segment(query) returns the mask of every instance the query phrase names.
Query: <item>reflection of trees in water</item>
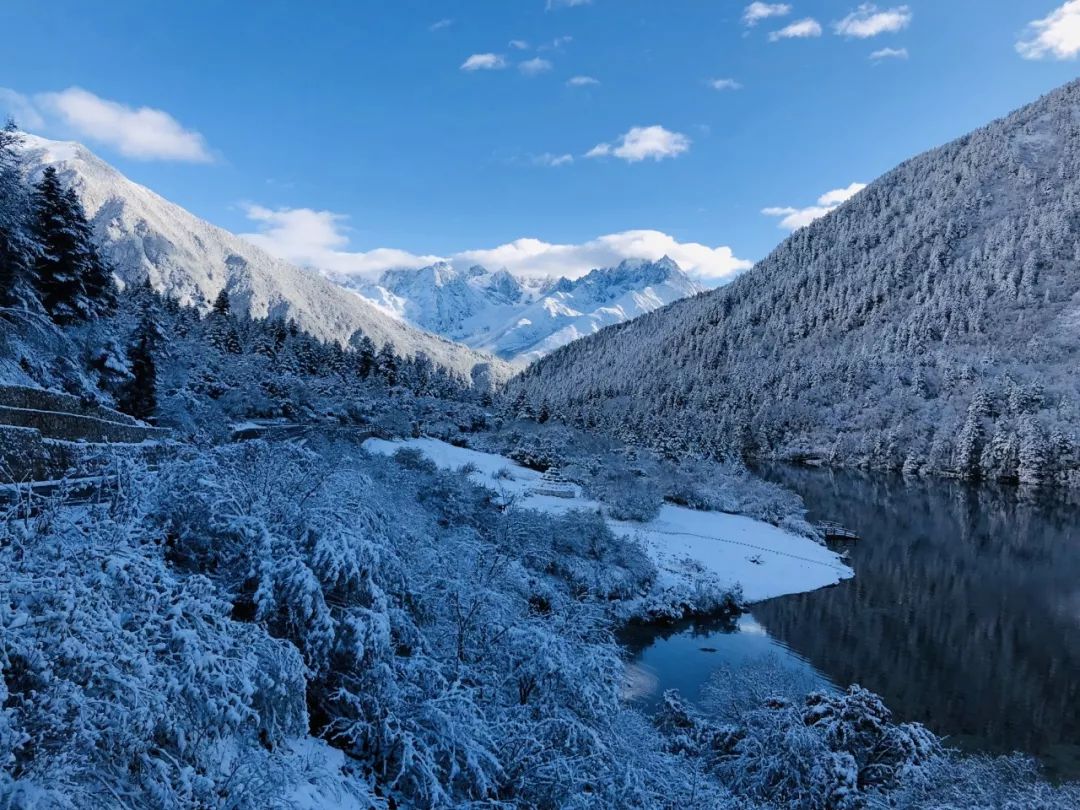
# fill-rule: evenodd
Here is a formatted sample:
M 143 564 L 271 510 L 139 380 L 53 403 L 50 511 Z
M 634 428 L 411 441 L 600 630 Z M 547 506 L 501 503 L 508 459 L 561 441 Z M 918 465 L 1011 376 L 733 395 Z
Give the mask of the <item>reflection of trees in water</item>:
M 658 640 L 666 640 L 678 635 L 686 635 L 692 638 L 707 638 L 717 633 L 734 633 L 737 629 L 738 616 L 729 616 L 724 615 L 701 619 L 687 619 L 665 625 L 632 623 L 619 629 L 616 633 L 616 638 L 631 659 L 635 658 Z
M 834 520 L 858 531 L 862 539 L 851 551 L 857 578 L 834 588 L 755 605 L 753 614 L 771 634 L 793 648 L 839 684 L 856 682 L 881 694 L 902 719 L 922 721 L 938 733 L 976 736 L 991 748 L 1042 751 L 1054 743 L 1080 744 L 1080 513 L 1076 504 L 1006 489 L 969 487 L 956 483 L 783 468 L 763 471 L 803 495 L 815 518 Z

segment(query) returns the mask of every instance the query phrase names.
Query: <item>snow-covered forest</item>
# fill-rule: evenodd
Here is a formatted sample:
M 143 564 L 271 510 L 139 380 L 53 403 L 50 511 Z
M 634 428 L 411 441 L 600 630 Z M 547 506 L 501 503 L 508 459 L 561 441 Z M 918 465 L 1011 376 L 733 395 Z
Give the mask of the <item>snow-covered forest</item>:
M 729 285 L 577 341 L 528 368 L 510 387 L 511 401 L 519 411 L 553 417 L 669 450 L 718 456 L 775 457 L 983 479 L 1076 485 L 1080 480 L 1080 390 L 1076 374 L 1080 289 L 1077 200 L 1080 190 L 1080 83 L 1074 82 L 986 128 L 904 163 L 827 216 L 797 232 L 752 270 Z
M 17 131 L 0 134 L 0 382 L 7 391 L 32 392 L 97 416 L 67 414 L 60 427 L 90 422 L 169 432 L 144 442 L 71 442 L 13 423 L 0 429 L 6 477 L 0 519 L 0 808 L 658 808 L 1067 807 L 1080 802 L 1076 788 L 1043 783 L 1028 759 L 960 757 L 920 725 L 896 721 L 877 697 L 861 689 L 814 693 L 761 668 L 721 674 L 706 705 L 694 708 L 672 693 L 654 718 L 622 700 L 623 658 L 612 632 L 623 620 L 666 615 L 657 567 L 635 539 L 614 533 L 605 518 L 644 521 L 665 505 L 741 512 L 796 533 L 812 534 L 797 497 L 755 480 L 735 463 L 679 462 L 539 420 L 520 422 L 492 407 L 493 383 L 482 365 L 467 379 L 359 338 L 348 348 L 311 337 L 289 321 L 252 319 L 221 294 L 204 313 L 139 283 L 116 287 L 80 205 L 54 172 L 29 185 L 18 163 Z M 413 449 L 386 456 L 365 451 L 364 441 L 429 436 L 500 453 L 534 470 L 557 470 L 608 511 L 539 512 L 474 483 L 469 469 L 443 470 Z M 678 595 L 678 610 L 739 610 L 740 593 L 734 588 L 697 603 Z M 4 405 L 7 417 L 45 425 L 44 411 Z M 43 466 L 52 480 L 49 491 L 37 495 L 25 479 Z M 304 430 L 278 439 L 266 428 L 285 425 Z

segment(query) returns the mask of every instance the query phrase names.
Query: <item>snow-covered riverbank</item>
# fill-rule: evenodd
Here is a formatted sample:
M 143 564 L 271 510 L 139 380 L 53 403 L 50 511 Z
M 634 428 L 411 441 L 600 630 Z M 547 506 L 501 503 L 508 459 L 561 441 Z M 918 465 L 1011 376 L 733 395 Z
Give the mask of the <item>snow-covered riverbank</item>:
M 613 532 L 638 540 L 661 572 L 660 587 L 693 585 L 695 580 L 707 577 L 730 586 L 740 585 L 746 601 L 753 602 L 833 585 L 854 575 L 852 570 L 832 551 L 810 539 L 743 516 L 664 505 L 655 519 L 645 522 L 606 520 Z M 443 469 L 473 468 L 469 478 L 479 485 L 493 490 L 519 507 L 554 513 L 582 510 L 604 511 L 601 503 L 581 497 L 557 497 L 537 491 L 544 488 L 542 474 L 522 466 L 503 456 L 457 447 L 435 439 L 423 438 L 399 441 L 370 439 L 363 445 L 368 452 L 391 455 L 404 448 L 414 448 Z

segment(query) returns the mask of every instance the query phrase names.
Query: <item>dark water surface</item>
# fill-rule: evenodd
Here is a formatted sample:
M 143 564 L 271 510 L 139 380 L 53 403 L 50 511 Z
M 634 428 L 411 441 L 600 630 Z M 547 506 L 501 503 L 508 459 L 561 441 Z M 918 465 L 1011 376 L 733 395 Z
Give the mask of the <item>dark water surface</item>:
M 1019 750 L 1038 755 L 1052 775 L 1080 778 L 1080 507 L 1063 492 L 1035 495 L 1015 489 L 791 467 L 769 467 L 759 473 L 800 493 L 815 520 L 832 520 L 857 531 L 862 539 L 850 547 L 856 578 L 829 589 L 757 603 L 739 627 L 694 628 L 638 640 L 630 647 L 646 676 L 641 700 L 654 700 L 665 688 L 680 688 L 693 700 L 700 686 L 719 665 L 735 663 L 765 646 L 797 667 L 812 667 L 823 679 L 839 685 L 858 683 L 882 695 L 899 719 L 920 721 L 961 748 L 994 752 Z

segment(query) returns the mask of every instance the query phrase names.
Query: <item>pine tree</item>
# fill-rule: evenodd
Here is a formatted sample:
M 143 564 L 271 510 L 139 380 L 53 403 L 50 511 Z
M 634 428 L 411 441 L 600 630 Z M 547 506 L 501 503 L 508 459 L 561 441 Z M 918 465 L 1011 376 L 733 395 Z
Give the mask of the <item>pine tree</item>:
M 954 464 L 956 472 L 963 477 L 974 479 L 979 477 L 981 456 L 985 434 L 985 429 L 981 418 L 974 409 L 969 409 L 969 413 L 957 438 Z
M 367 378 L 372 372 L 375 367 L 376 350 L 375 343 L 366 335 L 364 335 L 356 341 L 355 358 L 355 366 L 357 374 L 362 378 Z
M 384 344 L 377 354 L 375 360 L 375 365 L 378 372 L 384 379 L 389 387 L 397 384 L 399 364 L 393 343 L 389 342 Z
M 231 303 L 227 291 L 223 289 L 216 297 L 211 310 L 206 319 L 207 324 L 207 339 L 210 344 L 223 353 L 238 354 L 242 353 L 242 348 L 238 332 L 231 314 Z
M 1020 421 L 1020 436 L 1018 476 L 1021 483 L 1036 485 L 1043 483 L 1046 479 L 1050 470 L 1050 448 L 1043 430 L 1031 415 L 1025 415 Z
M 212 313 L 225 317 L 231 316 L 231 302 L 227 290 L 223 289 L 217 294 L 212 306 Z
M 154 354 L 160 344 L 161 332 L 149 312 L 144 312 L 127 353 L 132 378 L 125 386 L 118 403 L 123 411 L 146 421 L 152 421 L 157 407 L 157 372 Z
M 115 302 L 111 277 L 93 243 L 91 229 L 74 193 L 64 190 L 55 168 L 51 166 L 46 168 L 34 194 L 35 232 L 42 249 L 36 263 L 35 272 L 43 305 L 56 322 L 63 324 L 91 318 L 110 310 Z
M 27 203 L 25 191 L 19 173 L 17 149 L 22 139 L 13 122 L 9 121 L 0 132 L 0 307 L 36 308 L 37 299 L 34 290 L 33 268 L 35 263 L 36 245 L 30 237 L 26 219 Z

